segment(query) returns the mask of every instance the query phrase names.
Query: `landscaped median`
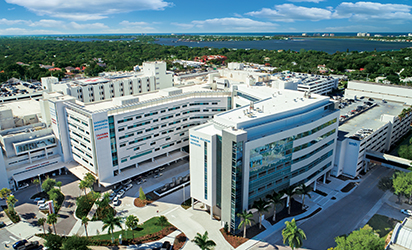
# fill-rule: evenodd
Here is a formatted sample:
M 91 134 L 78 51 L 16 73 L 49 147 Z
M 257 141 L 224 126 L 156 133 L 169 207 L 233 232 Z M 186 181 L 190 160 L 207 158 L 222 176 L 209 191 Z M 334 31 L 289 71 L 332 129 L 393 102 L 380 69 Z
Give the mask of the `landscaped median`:
M 116 246 L 120 244 L 118 240 L 121 233 L 122 237 L 122 245 L 141 244 L 156 241 L 161 239 L 178 229 L 168 222 L 166 218 L 162 216 L 163 217 L 155 217 L 150 219 L 139 225 L 133 230 L 124 230 L 113 232 L 114 242 L 111 241 L 112 235 L 111 233 L 87 237 L 80 237 L 87 239 L 89 246 Z M 186 241 L 186 236 L 183 234 L 179 234 L 176 239 L 179 245 L 183 246 Z M 50 234 L 38 234 L 37 236 L 47 239 Z M 73 236 L 65 236 L 66 240 Z

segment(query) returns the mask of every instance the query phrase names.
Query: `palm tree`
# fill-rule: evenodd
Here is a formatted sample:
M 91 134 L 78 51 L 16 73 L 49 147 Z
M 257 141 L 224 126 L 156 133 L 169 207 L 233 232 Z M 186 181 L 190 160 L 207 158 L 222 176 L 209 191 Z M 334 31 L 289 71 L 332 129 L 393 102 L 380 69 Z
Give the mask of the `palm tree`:
M 168 221 L 166 217 L 165 216 L 161 216 L 159 217 L 158 218 L 156 224 L 164 227 L 165 226 L 168 224 Z
M 86 235 L 86 237 L 88 237 L 88 233 L 87 228 L 88 222 L 90 221 L 87 216 L 83 216 L 81 220 L 81 222 L 85 229 Z
M 113 232 L 115 228 L 116 227 L 120 227 L 118 228 L 122 229 L 121 222 L 122 224 L 122 218 L 118 217 L 114 217 L 114 215 L 110 214 L 103 219 L 103 225 L 102 230 L 104 230 L 107 228 L 109 233 L 111 233 L 111 239 L 113 244 L 114 240 Z
M 40 192 L 39 188 L 40 186 L 40 180 L 37 178 L 35 179 L 31 182 L 35 185 L 38 185 L 38 192 Z
M 291 210 L 291 202 L 292 198 L 296 193 L 295 188 L 292 186 L 291 186 L 286 189 L 282 191 L 282 192 L 288 196 L 288 214 L 290 214 Z
M 257 209 L 259 216 L 259 229 L 261 229 L 262 221 L 262 216 L 263 212 L 267 212 L 268 210 L 268 208 L 269 202 L 260 198 L 259 200 L 255 201 L 254 202 L 252 208 L 253 208 Z
M 247 226 L 250 226 L 254 220 L 252 219 L 253 215 L 251 212 L 247 212 L 245 209 L 242 213 L 237 213 L 237 217 L 241 218 L 242 220 L 239 225 L 238 228 L 240 229 L 243 225 L 243 237 L 246 238 L 246 230 Z
M 302 183 L 298 189 L 297 189 L 296 193 L 302 195 L 302 211 L 304 207 L 304 204 L 305 196 L 309 196 L 307 197 L 311 198 L 310 192 L 312 191 L 312 187 L 308 186 L 306 186 L 306 185 Z
M 125 223 L 128 228 L 128 229 L 132 231 L 132 239 L 134 239 L 134 231 L 133 231 L 138 225 L 139 220 L 136 216 L 132 215 L 130 215 L 126 218 L 126 222 Z
M 55 223 L 57 223 L 57 215 L 53 213 L 47 215 L 47 219 L 46 221 L 48 224 L 52 224 L 54 229 L 55 234 L 57 234 L 56 230 Z
M 59 189 L 61 191 L 62 182 L 61 181 L 57 181 L 59 182 L 56 182 L 56 185 Z
M 269 194 L 265 197 L 269 200 L 267 201 L 273 205 L 273 208 L 274 212 L 272 221 L 275 222 L 276 218 L 276 206 L 281 203 L 281 199 L 283 195 L 279 193 L 275 192 L 273 194 Z
M 79 184 L 79 188 L 84 191 L 85 196 L 86 194 L 87 183 L 83 180 L 81 180 Z
M 15 213 L 14 207 L 15 203 L 19 202 L 18 201 L 15 197 L 14 195 L 11 195 L 7 197 L 8 212 L 11 213 L 15 214 L 13 213 Z
M 213 241 L 208 239 L 208 232 L 206 231 L 202 236 L 199 232 L 192 241 L 193 242 L 201 249 L 204 250 L 210 250 L 214 248 L 212 247 L 216 246 L 216 243 Z
M 286 227 L 282 230 L 283 242 L 283 243 L 288 245 L 293 249 L 302 247 L 303 243 L 303 240 L 306 240 L 306 236 L 303 230 L 298 228 L 296 225 L 296 221 L 293 218 L 291 222 L 287 221 L 285 223 Z
M 43 231 L 45 235 L 45 230 L 44 223 L 46 222 L 46 218 L 39 218 L 37 222 L 37 223 L 38 226 L 42 226 L 43 227 Z

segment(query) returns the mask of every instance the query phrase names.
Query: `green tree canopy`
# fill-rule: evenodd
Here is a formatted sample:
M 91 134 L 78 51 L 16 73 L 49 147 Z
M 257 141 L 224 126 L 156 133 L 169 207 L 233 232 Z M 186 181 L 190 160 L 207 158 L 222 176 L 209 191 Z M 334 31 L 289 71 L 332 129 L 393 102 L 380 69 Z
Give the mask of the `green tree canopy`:
M 44 244 L 48 249 L 53 250 L 61 250 L 62 245 L 63 241 L 62 237 L 59 236 L 54 234 L 48 234 L 45 236 L 45 240 L 46 240 Z
M 63 242 L 61 250 L 87 250 L 92 249 L 88 247 L 89 243 L 89 241 L 87 238 L 76 236 L 78 235 L 74 235 L 70 237 L 69 237 Z
M 208 232 L 206 231 L 203 235 L 199 233 L 198 233 L 192 241 L 193 242 L 202 250 L 209 250 L 213 249 L 216 245 L 217 244 L 213 241 L 208 239 Z
M 364 228 L 354 231 L 346 237 L 342 236 L 335 238 L 335 241 L 337 245 L 333 250 L 384 250 L 385 242 L 384 238 L 379 238 L 379 236 L 374 233 L 372 229 L 368 229 Z
M 56 186 L 56 181 L 54 179 L 48 178 L 47 179 L 43 181 L 42 185 L 42 189 L 47 193 Z
M 302 247 L 303 244 L 303 240 L 306 240 L 306 236 L 303 230 L 297 227 L 295 219 L 292 219 L 292 221 L 286 221 L 285 223 L 286 227 L 282 230 L 283 242 L 286 246 L 286 244 L 293 249 Z

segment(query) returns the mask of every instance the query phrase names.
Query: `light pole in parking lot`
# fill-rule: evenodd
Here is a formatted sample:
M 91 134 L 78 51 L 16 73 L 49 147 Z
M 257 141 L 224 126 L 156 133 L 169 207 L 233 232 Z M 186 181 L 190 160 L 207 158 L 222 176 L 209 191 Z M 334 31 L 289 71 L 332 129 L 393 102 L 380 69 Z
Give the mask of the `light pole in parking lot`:
M 43 191 L 42 188 L 42 184 L 40 176 L 40 174 L 38 174 L 39 181 L 40 189 L 41 193 Z

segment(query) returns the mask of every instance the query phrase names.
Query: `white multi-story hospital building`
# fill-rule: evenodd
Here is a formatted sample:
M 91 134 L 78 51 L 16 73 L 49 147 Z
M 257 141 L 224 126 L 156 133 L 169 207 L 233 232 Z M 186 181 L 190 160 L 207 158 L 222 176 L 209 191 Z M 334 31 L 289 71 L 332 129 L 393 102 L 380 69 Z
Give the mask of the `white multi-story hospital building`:
M 229 225 L 232 230 L 236 230 L 241 220 L 235 214 L 251 207 L 253 201 L 275 191 L 280 191 L 292 185 L 303 183 L 308 185 L 332 169 L 334 162 L 338 128 L 339 110 L 336 104 L 327 97 L 316 95 L 309 95 L 300 91 L 284 90 L 280 91 L 265 87 L 260 89 L 263 99 L 254 103 L 218 114 L 207 123 L 190 129 L 190 173 L 191 183 L 197 183 L 191 186 L 191 196 L 209 207 L 212 215 L 216 215 Z M 238 86 L 237 93 L 248 90 L 242 86 Z

